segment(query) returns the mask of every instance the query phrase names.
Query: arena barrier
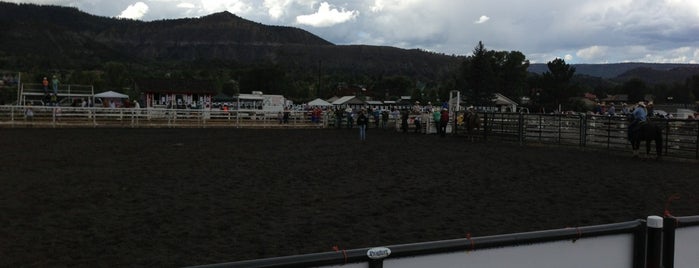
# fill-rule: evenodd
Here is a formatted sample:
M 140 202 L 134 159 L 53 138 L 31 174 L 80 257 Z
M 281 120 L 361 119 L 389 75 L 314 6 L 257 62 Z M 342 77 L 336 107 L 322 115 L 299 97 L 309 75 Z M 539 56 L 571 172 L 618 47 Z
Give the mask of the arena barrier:
M 247 128 L 347 128 L 347 119 L 337 122 L 334 117 L 326 112 L 319 121 L 312 121 L 310 111 L 291 111 L 288 122 L 282 122 L 280 113 L 250 110 L 182 109 L 140 108 L 64 107 L 42 106 L 31 106 L 33 115 L 28 117 L 25 106 L 0 106 L 0 127 L 47 127 L 51 128 L 72 127 L 119 127 L 142 128 L 155 127 L 178 128 L 214 128 L 218 127 Z M 480 112 L 481 128 L 475 132 L 471 133 L 469 137 L 484 140 L 498 140 L 515 142 L 521 144 L 550 144 L 597 148 L 615 151 L 631 152 L 631 146 L 627 139 L 627 128 L 629 123 L 624 116 L 602 116 L 579 114 L 536 114 Z M 699 120 L 655 118 L 651 120 L 663 127 L 663 156 L 688 159 L 699 159 Z M 409 122 L 407 132 L 412 133 L 432 134 L 437 131 L 428 116 L 426 122 L 421 122 L 421 129 L 415 129 L 415 124 Z M 465 129 L 453 119 L 460 117 L 460 112 L 451 117 L 447 133 L 454 135 L 464 135 Z M 401 119 L 392 115 L 387 124 L 391 128 L 401 132 Z M 374 118 L 370 117 L 369 128 L 375 128 Z
M 480 112 L 481 126 L 476 135 L 482 140 L 499 140 L 515 142 L 521 144 L 531 143 L 564 145 L 597 148 L 602 148 L 613 151 L 631 151 L 631 146 L 627 138 L 627 132 L 629 123 L 625 116 L 605 116 L 578 114 L 536 114 Z M 699 159 L 699 120 L 651 118 L 652 122 L 661 126 L 663 130 L 663 156 L 690 159 Z M 455 132 L 462 135 L 466 131 L 457 123 Z M 645 147 L 642 142 L 641 150 L 645 151 Z
M 346 250 L 337 249 L 329 252 L 196 266 L 200 268 L 237 267 L 364 267 L 370 268 L 387 267 L 415 268 L 422 267 L 593 267 L 603 268 L 638 267 L 652 268 L 695 267 L 699 260 L 696 250 L 699 246 L 699 216 L 681 217 L 669 217 L 650 216 L 645 220 L 640 220 L 602 225 L 479 237 L 467 237 L 459 239 Z

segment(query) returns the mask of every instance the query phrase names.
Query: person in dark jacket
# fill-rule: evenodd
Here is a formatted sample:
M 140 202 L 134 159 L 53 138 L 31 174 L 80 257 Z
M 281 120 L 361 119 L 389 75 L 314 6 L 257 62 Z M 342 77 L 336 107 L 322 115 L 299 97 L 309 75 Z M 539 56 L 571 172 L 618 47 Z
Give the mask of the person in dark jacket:
M 406 109 L 402 111 L 401 118 L 401 128 L 404 134 L 405 133 L 408 131 L 408 125 L 409 111 Z
M 440 133 L 442 137 L 445 137 L 446 131 L 447 126 L 449 122 L 449 111 L 446 109 L 442 109 L 442 111 L 440 115 L 440 119 L 439 123 Z
M 357 118 L 356 120 L 356 124 L 359 129 L 360 138 L 361 142 L 366 140 L 366 130 L 368 123 L 368 119 L 365 114 L 363 108 L 359 113 Z

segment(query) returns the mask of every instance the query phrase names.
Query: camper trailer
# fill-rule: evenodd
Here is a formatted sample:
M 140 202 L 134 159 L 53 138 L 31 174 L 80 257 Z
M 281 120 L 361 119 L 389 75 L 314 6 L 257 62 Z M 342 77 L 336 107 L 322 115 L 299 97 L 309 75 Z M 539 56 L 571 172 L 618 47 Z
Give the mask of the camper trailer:
M 235 98 L 233 109 L 244 112 L 249 111 L 250 116 L 275 115 L 280 112 L 283 112 L 287 100 L 281 95 L 266 95 L 259 91 L 254 91 L 250 94 L 240 94 L 234 97 Z

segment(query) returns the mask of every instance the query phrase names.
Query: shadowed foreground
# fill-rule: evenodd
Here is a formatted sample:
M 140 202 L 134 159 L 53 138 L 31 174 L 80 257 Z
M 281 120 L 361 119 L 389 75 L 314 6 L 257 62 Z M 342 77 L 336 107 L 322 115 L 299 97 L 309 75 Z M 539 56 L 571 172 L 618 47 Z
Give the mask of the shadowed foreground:
M 357 130 L 155 129 L 0 129 L 1 166 L 0 209 L 0 267 L 29 266 L 145 266 L 172 267 L 331 251 L 333 246 L 347 249 L 448 239 L 463 238 L 468 233 L 479 236 L 621 222 L 662 214 L 667 198 L 674 194 L 682 196 L 669 207 L 676 216 L 699 215 L 697 163 L 642 161 L 623 155 L 577 148 L 529 147 L 500 143 L 470 143 L 461 138 L 401 133 L 369 129 L 367 142 L 360 143 Z

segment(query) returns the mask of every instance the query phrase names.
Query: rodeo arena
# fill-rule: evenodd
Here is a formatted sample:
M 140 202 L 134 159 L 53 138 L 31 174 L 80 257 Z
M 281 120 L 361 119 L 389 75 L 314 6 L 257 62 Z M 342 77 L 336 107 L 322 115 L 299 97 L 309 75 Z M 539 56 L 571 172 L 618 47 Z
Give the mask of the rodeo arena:
M 358 113 L 365 113 L 369 120 L 368 128 L 394 129 L 398 133 L 406 132 L 424 135 L 444 135 L 475 142 L 495 141 L 509 143 L 513 146 L 532 145 L 560 146 L 612 151 L 631 156 L 632 151 L 643 157 L 693 162 L 699 160 L 699 120 L 695 120 L 696 110 L 679 107 L 668 116 L 649 116 L 650 120 L 661 129 L 662 142 L 641 143 L 640 153 L 634 151 L 628 137 L 629 121 L 624 113 L 605 114 L 561 112 L 547 113 L 531 113 L 517 103 L 497 93 L 492 107 L 475 107 L 464 102 L 458 90 L 451 92 L 449 100 L 439 103 L 421 103 L 406 97 L 393 101 L 364 100 L 355 96 L 341 96 L 296 104 L 279 95 L 267 95 L 259 91 L 233 96 L 217 95 L 210 83 L 196 81 L 150 80 L 135 81 L 135 89 L 142 94 L 137 100 L 117 91 L 94 92 L 94 86 L 61 84 L 54 88 L 39 84 L 23 83 L 19 79 L 5 84 L 17 88 L 16 104 L 0 106 L 0 128 L 261 128 L 276 129 L 299 128 L 312 129 L 355 128 Z M 468 262 L 470 267 L 522 267 L 520 255 L 539 256 L 534 263 L 526 263 L 530 267 L 695 267 L 699 262 L 699 216 L 675 217 L 671 215 L 649 216 L 645 219 L 601 225 L 448 240 L 353 249 L 204 265 L 198 267 L 459 267 Z M 441 130 L 435 119 L 435 113 L 448 113 L 449 120 Z

